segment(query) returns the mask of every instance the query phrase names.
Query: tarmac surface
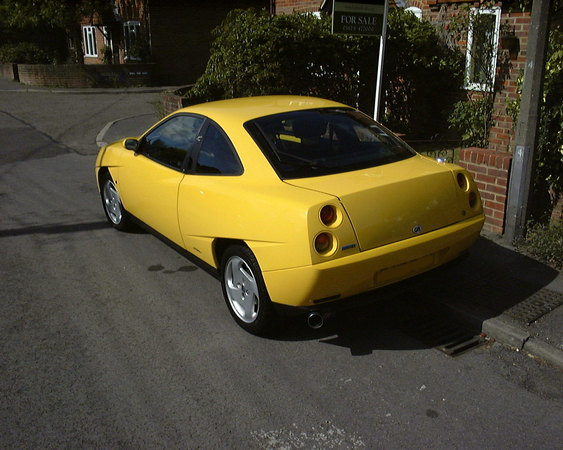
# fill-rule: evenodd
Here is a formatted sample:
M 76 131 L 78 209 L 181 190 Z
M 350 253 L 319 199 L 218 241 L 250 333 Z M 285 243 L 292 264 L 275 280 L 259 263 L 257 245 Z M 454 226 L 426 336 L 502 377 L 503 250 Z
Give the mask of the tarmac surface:
M 467 263 L 449 265 L 424 276 L 424 286 L 420 285 L 421 301 L 437 301 L 454 312 L 465 321 L 480 328 L 483 336 L 495 340 L 511 347 L 518 351 L 563 370 L 563 273 L 520 253 L 501 236 L 483 231 L 482 235 L 471 251 Z M 106 124 L 97 135 L 96 142 L 99 147 L 125 137 L 139 136 L 154 123 L 154 114 L 142 114 L 118 118 Z M 171 87 L 115 89 L 60 89 L 29 87 L 7 80 L 0 79 L 0 91 L 12 91 L 93 94 L 113 92 L 144 93 L 175 89 Z M 458 280 L 454 291 L 444 292 L 442 280 L 451 277 Z M 422 281 L 418 277 L 404 283 L 410 290 Z M 467 267 L 471 267 L 471 273 L 467 273 Z M 428 288 L 429 278 L 433 286 Z

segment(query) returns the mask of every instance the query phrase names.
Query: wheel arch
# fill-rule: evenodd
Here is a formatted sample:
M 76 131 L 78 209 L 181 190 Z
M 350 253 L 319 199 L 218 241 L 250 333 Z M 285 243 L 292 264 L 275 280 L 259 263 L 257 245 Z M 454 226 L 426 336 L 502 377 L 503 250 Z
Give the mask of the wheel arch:
M 221 265 L 222 259 L 225 252 L 229 247 L 238 245 L 246 247 L 251 250 L 245 241 L 236 239 L 224 238 L 217 238 L 213 243 L 213 253 L 215 261 L 216 266 L 220 272 L 222 270 Z
M 109 167 L 106 166 L 102 166 L 98 168 L 97 176 L 98 190 L 101 190 L 101 183 L 104 176 L 109 175 L 112 179 L 113 181 L 113 177 L 110 172 Z

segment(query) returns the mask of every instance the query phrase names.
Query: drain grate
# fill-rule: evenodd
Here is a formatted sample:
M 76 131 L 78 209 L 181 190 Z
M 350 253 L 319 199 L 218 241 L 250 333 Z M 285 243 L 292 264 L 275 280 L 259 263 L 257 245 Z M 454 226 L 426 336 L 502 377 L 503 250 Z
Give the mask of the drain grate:
M 528 325 L 530 324 L 559 306 L 563 303 L 563 294 L 546 289 L 542 289 L 527 299 L 513 306 L 505 311 L 506 314 L 515 319 Z
M 401 330 L 410 336 L 450 356 L 454 357 L 479 346 L 486 341 L 481 335 L 480 331 L 469 329 L 451 317 L 445 314 L 443 315 L 423 313 L 410 317 L 402 322 L 400 325 Z

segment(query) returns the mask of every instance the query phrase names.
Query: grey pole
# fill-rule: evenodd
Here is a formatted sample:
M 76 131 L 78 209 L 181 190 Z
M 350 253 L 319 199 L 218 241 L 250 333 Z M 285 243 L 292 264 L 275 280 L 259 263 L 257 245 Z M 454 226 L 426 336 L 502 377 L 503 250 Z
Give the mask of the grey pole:
M 381 33 L 380 40 L 379 53 L 376 86 L 375 94 L 374 111 L 374 120 L 379 121 L 379 114 L 381 98 L 381 94 L 383 75 L 383 67 L 384 63 L 385 47 L 387 31 L 387 25 L 389 2 L 388 0 L 385 0 L 382 35 Z
M 512 243 L 525 234 L 532 179 L 532 172 L 535 150 L 537 143 L 537 135 L 544 74 L 549 18 L 550 0 L 533 0 L 525 69 L 522 89 L 520 110 L 516 130 L 515 147 L 512 160 L 507 203 L 507 210 L 505 228 L 505 238 Z

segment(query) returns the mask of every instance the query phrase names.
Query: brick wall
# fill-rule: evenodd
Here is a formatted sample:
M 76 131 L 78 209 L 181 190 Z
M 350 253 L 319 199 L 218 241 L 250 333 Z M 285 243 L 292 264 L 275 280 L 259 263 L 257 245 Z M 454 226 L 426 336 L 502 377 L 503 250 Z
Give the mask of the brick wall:
M 4 79 L 8 79 L 14 81 L 18 81 L 18 76 L 17 65 L 15 64 L 10 63 L 6 63 L 4 64 L 0 64 L 0 78 Z
M 467 169 L 473 177 L 480 192 L 483 203 L 486 218 L 485 222 L 484 229 L 495 233 L 502 234 L 504 230 L 504 223 L 509 175 L 512 154 L 504 152 L 500 152 L 492 150 L 475 148 L 465 148 L 460 151 L 459 161 L 459 165 Z
M 187 106 L 191 104 L 199 103 L 202 101 L 197 101 L 189 100 L 181 95 L 188 89 L 194 85 L 190 85 L 179 89 L 176 91 L 165 91 L 160 94 L 160 102 L 162 106 L 162 111 L 165 116 L 179 109 Z
M 31 64 L 18 64 L 19 79 L 21 83 L 34 86 L 87 88 L 94 87 L 118 87 L 151 86 L 153 77 L 154 64 L 101 65 L 53 65 Z
M 275 5 L 275 10 L 276 14 L 288 14 L 308 12 L 314 12 L 319 11 L 322 0 L 276 0 Z

